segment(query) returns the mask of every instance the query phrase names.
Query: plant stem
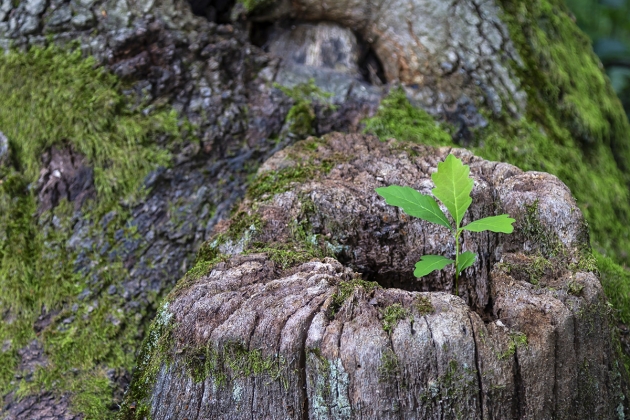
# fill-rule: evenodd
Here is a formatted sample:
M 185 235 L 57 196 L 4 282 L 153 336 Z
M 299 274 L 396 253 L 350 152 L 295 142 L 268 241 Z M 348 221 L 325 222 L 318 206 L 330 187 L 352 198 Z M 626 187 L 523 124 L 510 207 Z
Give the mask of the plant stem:
M 461 231 L 458 226 L 458 229 L 455 237 L 456 241 L 456 253 L 455 268 L 456 272 L 455 289 L 455 295 L 458 295 L 458 288 L 459 268 L 459 261 L 458 263 L 459 256 L 459 236 Z

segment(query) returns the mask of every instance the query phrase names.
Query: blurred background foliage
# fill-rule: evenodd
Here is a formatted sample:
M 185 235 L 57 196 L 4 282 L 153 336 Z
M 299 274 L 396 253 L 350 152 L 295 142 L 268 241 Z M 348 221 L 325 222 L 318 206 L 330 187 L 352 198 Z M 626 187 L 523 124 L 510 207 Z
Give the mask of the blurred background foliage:
M 611 81 L 614 88 L 621 100 L 627 115 L 630 115 L 630 0 L 566 0 L 567 5 L 573 13 L 580 28 L 591 38 L 594 51 L 600 58 Z

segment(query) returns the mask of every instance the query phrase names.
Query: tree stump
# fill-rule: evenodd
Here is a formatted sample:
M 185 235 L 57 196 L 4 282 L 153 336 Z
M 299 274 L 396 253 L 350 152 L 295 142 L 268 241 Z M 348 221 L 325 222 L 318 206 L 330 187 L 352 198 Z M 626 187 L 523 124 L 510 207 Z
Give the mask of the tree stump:
M 237 213 L 202 250 L 197 265 L 175 288 L 153 326 L 123 410 L 132 419 L 137 412 L 150 413 L 152 419 L 260 419 L 267 418 L 336 419 L 369 418 L 389 419 L 496 418 L 613 418 L 623 407 L 623 383 L 612 343 L 606 301 L 588 253 L 588 237 L 583 218 L 568 189 L 553 175 L 522 171 L 508 164 L 485 161 L 464 150 L 413 145 L 392 140 L 385 144 L 370 136 L 332 134 L 321 139 L 311 138 L 277 153 L 261 167 Z M 411 217 L 386 204 L 373 189 L 390 184 L 409 185 L 427 194 L 431 187 L 430 175 L 450 152 L 469 164 L 474 181 L 473 203 L 464 221 L 506 212 L 516 219 L 514 234 L 465 233 L 462 248 L 476 252 L 480 257 L 462 276 L 457 296 L 453 291 L 454 270 L 444 270 L 419 279 L 413 278 L 413 263 L 426 253 L 453 257 L 454 247 L 449 230 Z

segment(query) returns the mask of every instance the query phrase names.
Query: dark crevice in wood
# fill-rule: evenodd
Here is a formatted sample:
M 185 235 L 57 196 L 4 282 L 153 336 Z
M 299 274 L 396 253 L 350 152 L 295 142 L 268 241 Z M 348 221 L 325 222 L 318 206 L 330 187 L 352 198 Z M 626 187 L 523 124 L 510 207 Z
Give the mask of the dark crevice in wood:
M 201 393 L 198 399 L 198 403 L 196 419 L 200 419 L 199 418 L 201 411 L 203 399 L 203 397 L 205 393 L 205 386 L 206 381 L 204 380 L 202 381 L 201 382 Z
M 512 418 L 516 418 L 520 419 L 525 417 L 525 391 L 523 381 L 522 379 L 520 366 L 518 358 L 518 348 L 514 353 L 514 363 L 513 368 L 515 391 L 514 398 L 515 396 L 515 405 L 514 405 L 516 412 L 512 414 Z
M 471 328 L 471 332 L 473 336 L 474 348 L 474 353 L 475 365 L 477 374 L 477 378 L 479 391 L 479 405 L 481 420 L 485 419 L 484 418 L 483 393 L 483 383 L 482 378 L 481 367 L 479 357 L 478 346 L 477 339 L 473 322 L 471 318 L 471 314 L 468 312 L 468 317 L 470 322 Z
M 361 50 L 361 55 L 359 61 L 359 69 L 364 80 L 369 83 L 376 86 L 381 86 L 387 84 L 387 81 L 381 60 L 376 53 L 371 44 L 363 40 L 362 37 L 355 33 L 359 42 Z
M 197 16 L 204 17 L 209 21 L 217 23 L 230 23 L 230 14 L 236 0 L 187 0 L 193 13 Z

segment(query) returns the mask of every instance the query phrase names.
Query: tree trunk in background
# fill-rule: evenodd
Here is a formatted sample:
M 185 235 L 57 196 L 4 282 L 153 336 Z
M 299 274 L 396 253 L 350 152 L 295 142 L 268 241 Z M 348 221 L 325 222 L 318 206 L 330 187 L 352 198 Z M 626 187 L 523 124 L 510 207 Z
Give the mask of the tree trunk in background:
M 108 418 L 116 414 L 142 342 L 170 336 L 164 319 L 149 327 L 160 302 L 192 266 L 178 289 L 187 292 L 185 279 L 198 278 L 226 255 L 247 252 L 237 237 L 232 248 L 200 247 L 240 219 L 225 224 L 262 162 L 298 140 L 335 131 L 355 133 L 366 129 L 379 137 L 439 146 L 465 146 L 483 158 L 512 163 L 522 169 L 555 173 L 570 189 L 589 226 L 593 248 L 622 263 L 630 260 L 629 131 L 627 119 L 587 42 L 560 1 L 368 1 L 208 0 L 191 2 L 106 0 L 102 1 L 0 1 L 0 45 L 18 52 L 0 59 L 0 92 L 12 106 L 0 106 L 0 280 L 4 296 L 0 298 L 0 388 L 5 418 Z M 613 373 L 623 371 L 600 310 L 570 332 L 569 325 L 584 314 L 559 299 L 558 316 L 567 324 L 555 325 L 543 342 L 558 349 L 558 339 L 593 340 L 585 325 L 600 325 L 601 359 L 577 350 L 571 366 L 608 390 L 616 399 L 626 388 L 612 391 Z M 504 316 L 492 313 L 490 273 L 499 273 L 498 259 L 490 256 L 478 267 L 480 283 L 463 294 L 466 303 L 446 294 L 429 295 L 433 306 L 455 305 L 474 332 L 504 328 L 495 323 Z M 552 239 L 533 225 L 528 228 L 534 239 L 514 245 L 512 266 L 533 266 L 512 277 L 525 285 L 537 278 L 560 278 L 548 268 L 554 259 Z M 604 304 L 585 236 L 579 238 L 561 267 L 587 285 L 578 299 L 597 309 Z M 402 287 L 408 280 L 380 266 L 378 254 L 352 261 L 352 251 L 338 243 L 328 251 L 346 267 L 332 275 L 338 283 L 348 267 L 388 287 Z M 403 290 L 384 290 L 368 296 L 385 305 L 400 301 L 403 308 L 421 292 L 449 292 L 447 276 Z M 519 320 L 494 344 L 514 356 L 531 354 L 516 345 L 517 333 L 530 334 Z M 240 237 L 248 236 L 258 201 L 275 196 L 263 188 L 269 196 L 252 193 L 242 206 Z M 555 385 L 554 404 L 541 401 L 542 413 L 563 412 L 571 384 Z M 585 400 L 585 414 L 628 410 L 617 401 Z M 65 49 L 78 49 L 115 75 L 120 83 L 108 80 Z M 524 372 L 507 381 L 505 394 L 529 396 Z M 325 363 L 334 349 L 309 341 L 311 362 Z M 296 406 L 307 395 L 295 390 L 292 416 L 318 416 L 316 408 Z M 141 416 L 149 406 L 131 396 L 125 402 L 126 415 Z M 249 351 L 245 373 L 256 374 L 266 355 Z M 481 416 L 499 418 L 481 392 L 474 402 Z M 272 176 L 269 182 L 277 184 L 314 178 L 322 168 L 293 177 Z M 169 366 L 153 366 L 155 372 L 136 371 L 136 390 L 141 374 L 164 382 Z M 31 130 L 55 112 L 72 116 L 66 126 L 52 117 L 42 134 Z M 603 284 L 608 297 L 624 303 L 625 286 Z M 514 418 L 529 415 L 523 400 L 506 402 Z M 326 220 L 311 220 L 304 237 L 326 232 Z M 119 93 L 111 98 L 83 79 L 87 75 Z M 373 327 L 379 316 L 368 299 L 361 301 Z M 414 257 L 401 251 L 391 264 L 409 267 Z M 332 285 L 314 294 L 312 305 L 335 293 Z M 553 208 L 540 205 L 537 217 L 553 221 Z M 45 79 L 55 69 L 68 67 L 68 78 Z M 304 323 L 313 327 L 317 315 L 305 304 Z M 331 270 L 341 263 L 328 261 L 307 270 Z M 347 407 L 326 393 L 325 407 Z M 347 365 L 325 365 L 340 378 Z M 81 89 L 94 90 L 94 96 L 77 102 Z M 208 375 L 204 359 L 192 375 Z M 444 356 L 441 374 L 449 374 L 449 358 Z M 299 354 L 295 369 L 305 366 L 306 354 Z M 64 47 L 46 51 L 32 48 L 50 44 Z M 323 257 L 319 253 L 301 249 L 301 256 Z M 162 356 L 169 353 L 171 342 L 163 340 Z M 29 82 L 42 87 L 23 94 Z M 113 148 L 107 146 L 117 134 L 122 140 Z M 568 293 L 569 279 L 557 285 Z M 477 346 L 476 364 L 485 357 Z M 528 318 L 515 309 L 514 318 Z M 579 412 L 567 409 L 567 419 Z

